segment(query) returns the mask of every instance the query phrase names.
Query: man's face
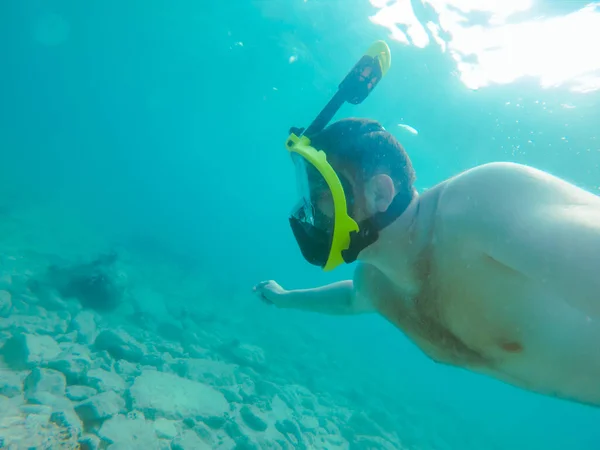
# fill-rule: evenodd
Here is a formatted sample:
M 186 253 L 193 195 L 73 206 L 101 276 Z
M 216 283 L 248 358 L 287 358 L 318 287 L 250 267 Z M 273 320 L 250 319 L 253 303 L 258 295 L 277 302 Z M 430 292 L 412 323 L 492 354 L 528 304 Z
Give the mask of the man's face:
M 356 181 L 353 171 L 349 168 L 342 165 L 334 165 L 332 161 L 332 166 L 336 172 L 341 182 L 346 199 L 348 213 L 354 220 L 359 221 L 367 217 L 365 210 L 365 197 L 362 184 Z M 328 185 L 316 169 L 311 168 L 308 175 L 309 182 L 311 193 L 311 198 L 315 207 L 326 217 L 332 221 L 334 217 L 334 202 Z

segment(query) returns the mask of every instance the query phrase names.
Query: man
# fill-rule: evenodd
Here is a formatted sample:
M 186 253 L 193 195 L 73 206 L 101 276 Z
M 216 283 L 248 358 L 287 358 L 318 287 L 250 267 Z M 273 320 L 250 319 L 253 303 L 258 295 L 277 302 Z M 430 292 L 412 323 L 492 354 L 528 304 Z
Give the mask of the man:
M 600 203 L 600 198 L 556 177 L 533 168 L 511 163 L 491 163 L 467 170 L 418 195 L 413 186 L 415 175 L 409 158 L 397 140 L 374 120 L 344 119 L 314 133 L 303 144 L 293 132 L 287 148 L 302 158 L 308 194 L 290 221 L 304 257 L 312 263 L 329 269 L 344 262 L 358 261 L 353 279 L 311 289 L 286 290 L 273 281 L 262 282 L 253 289 L 261 299 L 278 307 L 341 315 L 378 313 L 403 331 L 424 353 L 437 362 L 463 367 L 535 392 L 592 405 L 600 405 Z M 327 162 L 318 161 L 319 151 L 327 155 Z

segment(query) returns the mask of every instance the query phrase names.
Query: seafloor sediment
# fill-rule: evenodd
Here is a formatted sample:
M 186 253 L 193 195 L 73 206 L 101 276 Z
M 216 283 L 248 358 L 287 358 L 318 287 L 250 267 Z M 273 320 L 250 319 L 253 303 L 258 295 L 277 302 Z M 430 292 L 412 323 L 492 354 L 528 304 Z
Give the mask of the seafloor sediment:
M 0 448 L 13 449 L 194 449 L 310 448 L 315 449 L 398 449 L 403 447 L 397 436 L 386 432 L 358 408 L 352 409 L 295 383 L 288 383 L 267 368 L 268 361 L 262 348 L 220 335 L 211 317 L 181 312 L 174 317 L 163 301 L 143 289 L 134 295 L 123 295 L 121 301 L 104 309 L 97 303 L 111 296 L 108 287 L 94 298 L 90 285 L 97 289 L 112 273 L 90 263 L 58 269 L 40 255 L 26 255 L 14 250 L 3 254 L 0 277 Z M 76 291 L 72 286 L 80 286 L 91 266 L 95 271 L 83 290 Z M 93 297 L 87 303 L 84 295 Z M 121 291 L 111 291 L 117 297 Z

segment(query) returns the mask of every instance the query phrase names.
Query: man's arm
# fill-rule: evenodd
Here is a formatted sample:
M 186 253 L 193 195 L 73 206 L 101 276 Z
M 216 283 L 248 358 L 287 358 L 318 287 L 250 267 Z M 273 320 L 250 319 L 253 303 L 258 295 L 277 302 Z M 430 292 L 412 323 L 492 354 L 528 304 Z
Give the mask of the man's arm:
M 464 235 L 470 244 L 498 262 L 522 274 L 532 280 L 547 286 L 554 293 L 560 296 L 573 307 L 591 316 L 600 317 L 600 206 L 600 198 L 550 175 L 526 167 L 510 164 L 492 164 L 474 170 L 464 175 L 463 186 L 454 192 L 452 186 L 448 186 L 448 206 L 454 202 L 454 226 L 461 224 Z M 456 207 L 461 202 L 463 207 Z
M 346 280 L 315 288 L 285 291 L 277 301 L 277 307 L 286 308 L 297 309 L 333 315 L 350 315 L 371 312 L 372 308 L 369 301 L 364 297 L 357 293 L 352 280 Z

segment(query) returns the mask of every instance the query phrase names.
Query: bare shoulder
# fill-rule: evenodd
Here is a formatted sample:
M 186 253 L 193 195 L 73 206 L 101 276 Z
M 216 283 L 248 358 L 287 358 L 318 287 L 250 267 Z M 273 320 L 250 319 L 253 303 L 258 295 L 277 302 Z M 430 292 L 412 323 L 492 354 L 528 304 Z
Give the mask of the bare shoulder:
M 544 171 L 525 165 L 508 162 L 498 162 L 485 164 L 463 172 L 448 180 L 443 184 L 438 207 L 438 214 L 447 219 L 464 215 L 472 216 L 476 214 L 479 218 L 508 217 L 522 213 L 531 213 L 533 209 L 542 209 L 549 205 L 566 204 L 600 204 L 600 198 L 593 194 L 563 179 Z

